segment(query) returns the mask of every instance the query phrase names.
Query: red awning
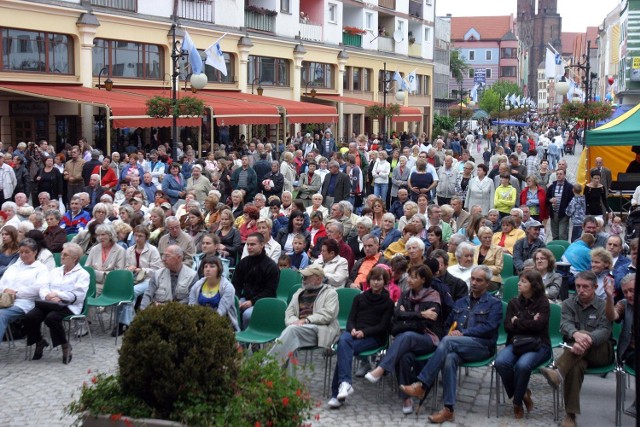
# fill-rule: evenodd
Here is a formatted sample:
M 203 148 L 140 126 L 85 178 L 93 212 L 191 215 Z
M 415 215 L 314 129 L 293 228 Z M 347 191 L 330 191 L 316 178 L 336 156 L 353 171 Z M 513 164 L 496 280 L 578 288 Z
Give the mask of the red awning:
M 247 124 L 276 124 L 280 122 L 280 114 L 277 109 L 273 106 L 262 104 L 255 105 L 247 101 L 221 97 L 216 95 L 210 91 L 202 90 L 194 94 L 190 92 L 178 91 L 178 97 L 189 96 L 193 96 L 203 101 L 213 112 L 213 116 L 219 126 Z M 158 95 L 165 96 L 170 96 L 170 90 L 153 88 L 122 88 L 121 90 L 129 93 L 142 95 L 149 97 Z
M 281 108 L 286 117 L 288 123 L 330 123 L 337 122 L 337 112 L 335 107 L 318 104 L 288 100 L 272 97 L 262 96 L 234 91 L 206 91 L 205 89 L 204 93 L 210 93 L 219 98 L 241 100 L 249 102 L 252 106 L 259 105 L 271 105 Z
M 316 98 L 333 102 L 341 102 L 354 105 L 358 105 L 366 107 L 377 104 L 381 105 L 382 103 L 372 101 L 358 98 L 327 94 L 320 95 L 316 95 Z M 392 121 L 396 122 L 421 121 L 423 119 L 421 110 L 417 107 L 400 106 L 400 114 L 392 117 Z
M 142 96 L 118 91 L 109 91 L 75 85 L 59 84 L 61 85 L 46 84 L 0 83 L 0 91 L 51 100 L 91 105 L 110 109 L 111 120 L 115 128 L 134 127 L 170 127 L 172 123 L 172 118 L 153 118 L 148 116 L 146 112 L 147 108 L 145 103 L 147 98 Z M 201 118 L 179 118 L 177 123 L 181 126 L 201 126 Z

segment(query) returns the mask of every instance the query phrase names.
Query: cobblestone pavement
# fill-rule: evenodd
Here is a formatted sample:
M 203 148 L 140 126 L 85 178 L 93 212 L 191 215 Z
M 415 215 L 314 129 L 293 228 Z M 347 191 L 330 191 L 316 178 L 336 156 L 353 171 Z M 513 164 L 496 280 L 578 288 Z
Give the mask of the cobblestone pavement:
M 10 349 L 5 341 L 0 346 L 0 387 L 2 394 L 0 409 L 0 426 L 6 427 L 43 426 L 71 426 L 75 419 L 65 414 L 65 408 L 78 394 L 83 382 L 90 382 L 93 375 L 99 372 L 113 373 L 116 369 L 118 351 L 111 336 L 107 333 L 103 333 L 95 326 L 94 344 L 96 351 L 93 355 L 87 336 L 80 342 L 73 340 L 73 360 L 68 366 L 61 363 L 61 351 L 47 349 L 40 361 L 24 361 L 25 340 L 16 340 L 16 348 Z M 314 426 L 423 426 L 428 423 L 427 417 L 432 411 L 430 396 L 420 416 L 413 414 L 406 416 L 401 413 L 401 402 L 396 393 L 390 377 L 385 378 L 385 391 L 383 395 L 379 384 L 374 385 L 361 378 L 354 378 L 353 385 L 355 391 L 342 408 L 336 410 L 327 408 L 327 398 L 323 396 L 324 361 L 320 352 L 314 352 L 306 368 L 299 368 L 298 374 L 310 387 L 313 398 L 318 406 L 314 409 L 310 420 Z M 472 426 L 541 426 L 558 425 L 553 420 L 551 389 L 540 375 L 533 375 L 530 384 L 535 405 L 535 409 L 520 422 L 513 420 L 510 403 L 502 404 L 501 417 L 495 418 L 495 402 L 492 407 L 492 417 L 487 419 L 487 405 L 489 400 L 490 368 L 478 368 L 469 370 L 458 390 L 458 402 L 456 406 L 456 422 L 447 425 Z M 606 377 L 587 377 L 584 384 L 582 401 L 583 413 L 579 420 L 581 426 L 614 426 L 615 377 L 611 374 Z M 625 415 L 623 419 L 623 426 L 633 426 L 633 419 Z M 439 387 L 437 409 L 441 408 L 442 387 Z M 627 396 L 627 406 L 634 400 L 630 389 Z

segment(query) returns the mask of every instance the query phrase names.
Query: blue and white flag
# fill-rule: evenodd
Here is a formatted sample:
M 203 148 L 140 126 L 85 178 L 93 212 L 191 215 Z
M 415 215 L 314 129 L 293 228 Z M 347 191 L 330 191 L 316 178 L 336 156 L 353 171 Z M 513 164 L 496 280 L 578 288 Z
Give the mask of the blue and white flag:
M 515 94 L 512 94 L 509 99 L 509 101 L 511 105 L 515 105 L 516 103 L 516 98 Z
M 470 93 L 470 97 L 473 102 L 477 102 L 479 84 L 475 84 L 473 88 L 471 89 Z
M 408 85 L 407 84 L 398 71 L 397 70 L 394 74 L 394 80 L 395 80 L 397 84 L 396 89 L 398 91 L 402 90 L 403 91 L 408 91 L 409 89 Z
M 207 64 L 218 70 L 225 76 L 227 75 L 227 69 L 226 64 L 219 40 L 210 46 L 205 50 L 206 58 L 206 64 Z
M 193 74 L 198 74 L 202 73 L 203 69 L 203 64 L 201 56 L 191 38 L 185 29 L 184 39 L 183 40 L 181 50 L 188 52 L 189 62 Z
M 518 95 L 515 101 L 515 104 L 514 105 L 519 107 L 521 104 L 521 100 L 520 95 Z

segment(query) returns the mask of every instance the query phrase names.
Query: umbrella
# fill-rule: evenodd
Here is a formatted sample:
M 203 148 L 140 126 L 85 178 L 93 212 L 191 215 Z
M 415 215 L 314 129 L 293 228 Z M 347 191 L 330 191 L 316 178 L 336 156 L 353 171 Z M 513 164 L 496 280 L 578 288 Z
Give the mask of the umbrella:
M 484 119 L 489 117 L 489 115 L 485 110 L 479 109 L 477 110 L 476 110 L 472 116 L 472 119 Z

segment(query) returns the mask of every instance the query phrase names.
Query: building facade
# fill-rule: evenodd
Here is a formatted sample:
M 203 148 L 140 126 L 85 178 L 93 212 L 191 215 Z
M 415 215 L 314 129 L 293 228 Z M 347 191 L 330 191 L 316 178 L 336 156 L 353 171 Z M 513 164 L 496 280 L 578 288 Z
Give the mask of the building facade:
M 252 0 L 245 2 L 234 0 L 1 0 L 0 5 L 0 38 L 4 47 L 0 65 L 0 140 L 9 144 L 42 138 L 59 143 L 73 142 L 82 135 L 91 141 L 106 133 L 100 117 L 120 116 L 120 128 L 127 129 L 122 123 L 144 124 L 139 110 L 126 110 L 127 100 L 142 92 L 169 95 L 172 72 L 172 25 L 177 24 L 177 39 L 181 41 L 186 30 L 201 53 L 219 39 L 227 69 L 227 76 L 208 65 L 204 68 L 209 81 L 202 96 L 211 96 L 211 128 L 223 133 L 225 127 L 238 125 L 236 135 L 251 133 L 251 124 L 266 124 L 268 136 L 283 138 L 311 125 L 320 126 L 336 121 L 332 126 L 337 137 L 347 137 L 352 133 L 377 131 L 380 124 L 365 117 L 365 105 L 382 101 L 385 91 L 392 100 L 395 86 L 383 83 L 397 70 L 404 76 L 416 70 L 417 90 L 405 97 L 402 115 L 393 119 L 391 130 L 430 131 L 433 111 L 433 94 L 435 19 L 433 2 L 409 0 L 339 1 L 329 0 Z M 278 122 L 259 119 L 252 105 L 274 104 L 280 117 Z M 188 61 L 184 58 L 179 60 L 180 94 L 187 88 Z M 78 103 L 68 99 L 70 91 L 57 95 L 54 88 L 78 88 Z M 113 81 L 114 92 L 98 91 L 96 85 L 107 78 Z M 323 120 L 322 106 L 335 108 L 336 119 Z M 233 106 L 254 119 L 241 123 L 242 112 L 230 113 Z M 258 99 L 255 91 L 262 88 L 264 99 Z

